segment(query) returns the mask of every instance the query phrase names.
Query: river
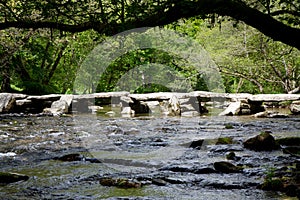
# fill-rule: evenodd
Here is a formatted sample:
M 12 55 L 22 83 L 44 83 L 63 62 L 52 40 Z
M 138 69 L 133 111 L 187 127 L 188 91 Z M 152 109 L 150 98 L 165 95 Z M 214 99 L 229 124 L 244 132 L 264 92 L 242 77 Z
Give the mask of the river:
M 267 118 L 259 119 L 248 116 L 223 117 L 215 116 L 205 116 L 189 118 L 179 117 L 141 116 L 130 118 L 88 114 L 56 117 L 33 115 L 18 116 L 14 115 L 0 115 L 0 171 L 21 173 L 30 176 L 29 180 L 0 186 L 0 199 L 206 199 L 287 199 L 286 195 L 279 192 L 263 191 L 255 188 L 263 181 L 263 177 L 274 167 L 280 167 L 296 159 L 280 150 L 269 152 L 256 152 L 245 149 L 242 144 L 247 138 L 252 137 L 263 131 L 270 130 L 275 138 L 287 137 L 300 135 L 300 117 L 295 117 L 273 119 Z M 199 170 L 213 167 L 213 163 L 219 161 L 226 161 L 225 155 L 233 150 L 240 159 L 232 162 L 236 165 L 243 166 L 243 172 L 230 174 L 216 173 L 195 173 Z M 100 181 L 102 177 L 117 178 L 124 178 L 140 183 L 142 187 L 132 188 L 109 187 L 101 185 Z M 73 153 L 78 153 L 82 156 L 82 160 L 67 162 L 60 161 L 54 158 Z M 233 144 L 225 145 L 216 145 L 216 140 L 221 137 L 229 137 L 233 138 Z M 200 148 L 189 148 L 191 141 L 204 140 Z

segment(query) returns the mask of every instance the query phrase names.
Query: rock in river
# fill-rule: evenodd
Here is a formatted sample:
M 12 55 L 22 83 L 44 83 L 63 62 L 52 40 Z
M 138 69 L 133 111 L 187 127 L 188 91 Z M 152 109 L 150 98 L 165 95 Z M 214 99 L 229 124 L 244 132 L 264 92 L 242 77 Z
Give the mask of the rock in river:
M 122 188 L 138 188 L 142 186 L 141 183 L 140 183 L 136 181 L 130 180 L 126 178 L 103 178 L 101 179 L 100 180 L 100 184 L 104 186 L 114 186 Z
M 16 182 L 21 181 L 27 181 L 29 178 L 29 176 L 15 173 L 1 172 L 0 173 L 0 184 L 7 184 Z
M 247 148 L 251 150 L 260 151 L 270 151 L 279 149 L 280 146 L 278 144 L 275 140 L 273 136 L 268 132 L 262 132 L 262 133 L 254 137 L 247 140 L 243 143 L 245 148 Z
M 287 137 L 285 138 L 281 138 L 276 140 L 276 143 L 277 141 L 280 145 L 293 146 L 300 146 L 300 137 Z
M 215 162 L 214 165 L 215 170 L 223 173 L 237 173 L 241 172 L 241 168 L 231 163 L 223 161 L 219 162 Z

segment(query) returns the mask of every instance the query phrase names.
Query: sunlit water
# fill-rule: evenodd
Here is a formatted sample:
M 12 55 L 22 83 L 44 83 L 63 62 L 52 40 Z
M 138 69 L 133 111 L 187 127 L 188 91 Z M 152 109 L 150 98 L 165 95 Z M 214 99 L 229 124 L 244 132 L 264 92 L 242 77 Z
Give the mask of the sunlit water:
M 264 174 L 272 167 L 293 159 L 279 150 L 270 152 L 255 152 L 244 149 L 242 143 L 246 139 L 255 135 L 264 130 L 270 130 L 276 138 L 300 135 L 300 118 L 294 117 L 283 119 L 258 119 L 246 116 L 232 117 L 205 116 L 189 118 L 143 116 L 132 118 L 113 117 L 90 115 L 78 115 L 65 117 L 24 117 L 2 116 L 0 122 L 0 162 L 0 171 L 15 172 L 28 175 L 30 179 L 25 182 L 18 182 L 0 187 L 0 199 L 160 199 L 285 199 L 284 194 L 273 192 L 267 192 L 256 189 L 256 185 L 262 182 Z M 226 161 L 225 154 L 229 151 L 235 151 L 237 155 L 243 158 L 242 164 L 252 166 L 245 169 L 243 173 L 231 174 L 214 173 L 210 174 L 197 174 L 185 172 L 176 172 L 164 171 L 163 169 L 171 166 L 188 167 L 211 167 L 215 161 Z M 144 177 L 162 177 L 177 181 L 177 183 L 160 186 L 153 184 L 147 184 L 140 188 L 122 189 L 122 188 L 102 186 L 97 179 L 106 176 L 131 178 Z M 102 163 L 93 163 L 86 161 L 63 162 L 52 159 L 71 153 L 79 153 L 87 157 L 98 159 Z M 214 145 L 218 137 L 233 137 L 234 145 Z M 200 150 L 188 148 L 191 142 L 200 139 L 206 139 Z M 240 189 L 226 189 L 226 185 L 233 186 L 241 185 Z M 230 129 L 224 128 L 226 124 L 230 124 L 234 127 Z M 258 170 L 260 172 L 254 176 L 248 175 Z

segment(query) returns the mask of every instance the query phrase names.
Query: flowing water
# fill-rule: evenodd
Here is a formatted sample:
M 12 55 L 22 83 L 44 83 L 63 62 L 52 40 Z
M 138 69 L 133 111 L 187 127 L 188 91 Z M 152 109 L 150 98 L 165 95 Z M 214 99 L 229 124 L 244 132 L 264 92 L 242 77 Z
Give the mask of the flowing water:
M 276 138 L 295 136 L 300 136 L 300 117 L 291 117 L 283 119 L 258 119 L 247 116 L 231 117 L 206 116 L 187 118 L 151 116 L 141 116 L 133 118 L 109 117 L 102 115 L 77 115 L 62 117 L 32 116 L 21 116 L 1 115 L 0 120 L 0 171 L 21 173 L 30 176 L 29 180 L 0 186 L 0 199 L 207 199 L 287 199 L 285 195 L 279 192 L 268 192 L 256 189 L 270 169 L 274 167 L 280 167 L 297 159 L 287 154 L 283 154 L 281 150 L 269 152 L 256 152 L 244 149 L 242 143 L 246 139 L 266 130 L 272 131 L 272 135 Z M 232 161 L 234 164 L 244 166 L 243 172 L 230 174 L 214 173 L 196 173 L 194 169 L 213 168 L 213 163 L 217 161 L 226 161 L 225 154 L 233 150 L 241 159 L 237 161 Z M 103 186 L 98 182 L 102 177 L 125 178 L 142 183 L 143 187 L 133 188 L 124 188 Z M 54 158 L 73 153 L 79 153 L 86 158 L 90 158 L 71 162 L 64 162 L 54 159 Z M 215 145 L 219 137 L 232 137 L 234 143 L 230 145 Z M 188 148 L 192 141 L 196 141 L 205 139 L 200 149 Z M 229 129 L 225 128 L 229 123 L 233 127 Z

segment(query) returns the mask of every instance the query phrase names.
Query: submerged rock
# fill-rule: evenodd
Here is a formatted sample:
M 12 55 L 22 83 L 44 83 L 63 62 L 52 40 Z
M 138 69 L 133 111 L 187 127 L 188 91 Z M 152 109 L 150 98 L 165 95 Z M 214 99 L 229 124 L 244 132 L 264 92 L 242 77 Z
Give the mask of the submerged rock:
M 233 164 L 228 162 L 222 161 L 220 162 L 215 162 L 214 165 L 215 170 L 223 173 L 237 173 L 241 172 L 241 167 L 236 166 Z
M 216 145 L 231 144 L 233 144 L 233 139 L 230 137 L 222 137 L 217 139 L 219 140 L 216 142 Z
M 59 157 L 54 158 L 54 160 L 58 160 L 68 162 L 79 161 L 83 160 L 83 156 L 78 153 L 72 153 L 74 154 L 69 154 Z
M 226 159 L 231 160 L 237 161 L 241 159 L 241 157 L 236 156 L 235 152 L 232 151 L 226 154 Z
M 300 146 L 300 137 L 288 137 L 284 138 L 276 139 L 276 143 L 277 141 L 280 145 L 293 146 Z
M 101 161 L 95 158 L 91 158 L 85 157 L 84 156 L 79 154 L 80 153 L 72 153 L 74 154 L 69 154 L 59 157 L 55 157 L 54 160 L 57 160 L 65 162 L 82 161 L 88 161 L 92 163 L 101 163 Z
M 0 184 L 7 184 L 16 182 L 21 181 L 27 181 L 29 178 L 29 176 L 15 173 L 1 172 L 0 173 Z
M 294 155 L 296 155 L 300 156 L 300 146 L 289 146 L 284 148 L 283 149 L 283 153 Z
M 283 185 L 284 187 L 282 180 L 279 178 L 273 178 L 271 179 L 266 179 L 263 184 L 259 186 L 259 189 L 265 190 L 270 191 L 268 190 L 275 191 L 282 191 L 283 189 Z
M 123 188 L 138 188 L 142 186 L 143 185 L 139 182 L 130 180 L 126 178 L 101 178 L 100 180 L 100 184 L 104 186 L 113 186 Z
M 189 144 L 189 148 L 200 149 L 201 149 L 201 147 L 203 144 L 204 140 L 203 139 L 199 139 L 201 140 L 192 141 L 190 145 Z
M 247 140 L 243 143 L 244 147 L 251 150 L 260 151 L 270 151 L 279 149 L 280 146 L 278 144 L 275 140 L 273 136 L 268 132 L 262 132 L 262 133 L 254 137 Z

